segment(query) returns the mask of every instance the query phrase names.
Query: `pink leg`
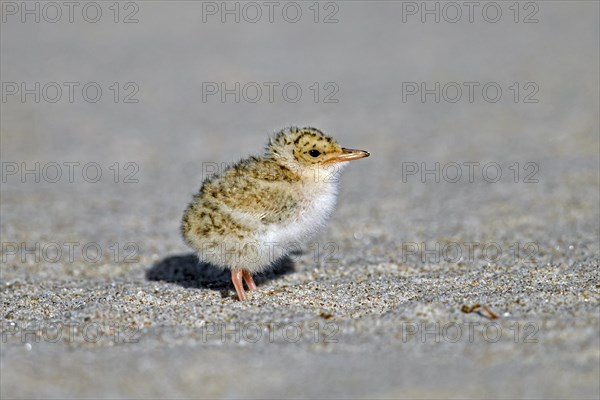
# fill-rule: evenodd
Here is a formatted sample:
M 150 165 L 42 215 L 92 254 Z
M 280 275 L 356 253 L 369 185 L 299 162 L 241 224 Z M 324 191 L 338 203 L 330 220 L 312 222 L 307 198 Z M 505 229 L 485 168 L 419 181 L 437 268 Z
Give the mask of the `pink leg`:
M 248 271 L 247 270 L 243 270 L 243 278 L 250 291 L 256 291 L 257 289 L 255 282 L 253 280 L 252 274 Z
M 242 276 L 243 273 L 242 270 L 232 270 L 231 273 L 231 278 L 236 291 L 238 297 L 240 301 L 244 301 L 246 298 L 245 292 L 243 287 Z

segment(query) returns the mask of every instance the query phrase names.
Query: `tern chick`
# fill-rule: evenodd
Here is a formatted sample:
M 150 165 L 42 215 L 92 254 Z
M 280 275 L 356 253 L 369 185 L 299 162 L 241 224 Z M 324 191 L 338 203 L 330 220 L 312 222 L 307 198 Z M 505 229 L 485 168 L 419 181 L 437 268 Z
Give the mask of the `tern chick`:
M 196 251 L 200 260 L 231 271 L 231 279 L 240 300 L 245 300 L 244 280 L 249 290 L 257 290 L 252 275 L 264 270 L 286 254 L 293 245 L 314 235 L 324 224 L 335 208 L 339 174 L 349 161 L 369 156 L 367 151 L 342 148 L 335 139 L 314 128 L 303 128 L 291 127 L 281 131 L 269 140 L 264 156 L 247 158 L 204 180 L 200 191 L 195 195 L 185 211 L 182 219 L 181 232 L 186 243 Z

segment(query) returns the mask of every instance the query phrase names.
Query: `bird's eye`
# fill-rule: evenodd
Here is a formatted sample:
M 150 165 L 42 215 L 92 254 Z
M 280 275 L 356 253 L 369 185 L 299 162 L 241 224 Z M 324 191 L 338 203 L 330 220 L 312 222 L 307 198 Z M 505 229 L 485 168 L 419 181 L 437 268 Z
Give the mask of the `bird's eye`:
M 309 151 L 309 155 L 313 157 L 318 157 L 321 153 L 317 150 L 313 149 Z

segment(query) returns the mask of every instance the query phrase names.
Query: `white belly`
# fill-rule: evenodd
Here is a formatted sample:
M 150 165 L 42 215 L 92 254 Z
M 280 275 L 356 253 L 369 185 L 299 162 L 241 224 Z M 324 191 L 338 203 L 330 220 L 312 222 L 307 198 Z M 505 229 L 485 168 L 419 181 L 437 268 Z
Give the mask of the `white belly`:
M 337 199 L 337 185 L 331 184 L 318 192 L 313 193 L 312 197 L 307 195 L 305 199 L 298 206 L 298 211 L 293 219 L 284 223 L 270 225 L 258 240 L 264 243 L 273 243 L 279 247 L 291 249 L 299 249 L 300 244 L 304 241 L 315 235 L 326 223 L 328 219 L 334 211 Z

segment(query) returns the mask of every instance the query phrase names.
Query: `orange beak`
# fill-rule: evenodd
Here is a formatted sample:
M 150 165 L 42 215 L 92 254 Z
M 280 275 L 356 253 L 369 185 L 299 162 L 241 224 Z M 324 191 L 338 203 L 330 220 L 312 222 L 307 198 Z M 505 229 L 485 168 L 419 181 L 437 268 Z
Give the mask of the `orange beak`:
M 342 148 L 343 153 L 338 155 L 333 156 L 324 163 L 330 163 L 345 162 L 367 157 L 371 154 L 368 151 L 352 149 Z

